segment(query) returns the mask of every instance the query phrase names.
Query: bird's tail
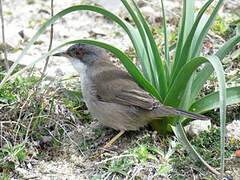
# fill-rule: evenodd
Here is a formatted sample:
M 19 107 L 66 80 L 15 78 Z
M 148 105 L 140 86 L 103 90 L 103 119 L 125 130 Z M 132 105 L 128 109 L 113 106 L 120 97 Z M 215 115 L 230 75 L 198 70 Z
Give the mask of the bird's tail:
M 203 115 L 202 115 L 195 113 L 179 109 L 170 107 L 168 106 L 161 106 L 155 109 L 156 110 L 156 114 L 158 117 L 167 116 L 181 116 L 188 117 L 193 119 L 204 120 L 209 120 L 210 118 Z

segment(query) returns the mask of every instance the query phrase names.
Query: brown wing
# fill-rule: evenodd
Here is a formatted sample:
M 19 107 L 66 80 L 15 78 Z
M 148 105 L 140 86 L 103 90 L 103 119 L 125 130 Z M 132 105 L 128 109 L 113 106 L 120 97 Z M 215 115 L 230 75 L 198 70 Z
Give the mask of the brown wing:
M 137 106 L 143 109 L 150 110 L 154 109 L 154 104 L 156 103 L 156 99 L 138 85 L 127 72 L 124 71 L 119 69 L 115 66 L 109 63 L 105 62 L 101 62 L 101 66 L 98 66 L 98 69 L 97 69 L 93 67 L 90 72 L 90 76 L 97 90 L 97 94 L 98 98 L 102 101 L 109 102 L 113 102 L 126 105 L 130 105 Z M 105 70 L 108 69 L 107 71 Z

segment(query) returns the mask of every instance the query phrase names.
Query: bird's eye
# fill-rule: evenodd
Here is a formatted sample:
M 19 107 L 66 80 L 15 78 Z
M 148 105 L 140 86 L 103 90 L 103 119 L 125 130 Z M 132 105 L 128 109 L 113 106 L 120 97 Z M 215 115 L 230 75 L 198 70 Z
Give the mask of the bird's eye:
M 79 49 L 75 51 L 75 55 L 78 57 L 81 57 L 83 54 L 82 50 L 79 50 Z

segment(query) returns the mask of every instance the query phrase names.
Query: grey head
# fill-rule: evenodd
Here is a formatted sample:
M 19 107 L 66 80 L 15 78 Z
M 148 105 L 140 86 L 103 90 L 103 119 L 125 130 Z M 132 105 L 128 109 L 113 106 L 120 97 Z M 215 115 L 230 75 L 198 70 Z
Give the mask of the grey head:
M 97 46 L 83 43 L 78 43 L 69 47 L 66 51 L 53 54 L 53 56 L 62 56 L 66 57 L 71 60 L 76 61 L 81 61 L 83 64 L 88 66 L 93 64 L 95 62 L 100 61 L 106 59 L 106 52 L 104 49 Z

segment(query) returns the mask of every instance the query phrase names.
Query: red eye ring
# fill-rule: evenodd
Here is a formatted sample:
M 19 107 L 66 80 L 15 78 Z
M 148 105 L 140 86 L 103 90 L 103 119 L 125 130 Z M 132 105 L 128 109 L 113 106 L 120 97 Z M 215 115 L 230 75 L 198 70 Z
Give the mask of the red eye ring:
M 75 51 L 75 55 L 78 57 L 81 57 L 83 54 L 82 50 L 79 49 Z

